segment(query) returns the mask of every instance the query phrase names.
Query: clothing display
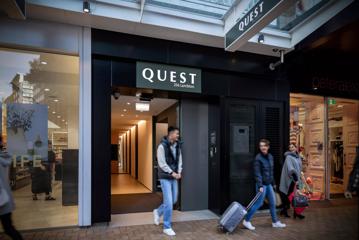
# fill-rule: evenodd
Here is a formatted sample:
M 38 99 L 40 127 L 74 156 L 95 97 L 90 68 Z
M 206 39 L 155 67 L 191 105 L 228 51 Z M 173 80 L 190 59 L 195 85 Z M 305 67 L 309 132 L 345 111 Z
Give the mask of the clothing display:
M 343 145 L 343 141 L 339 140 L 331 143 L 331 157 L 332 161 L 333 177 L 332 182 L 334 182 L 334 181 L 339 183 L 340 180 L 338 179 L 343 179 L 343 166 L 344 160 Z

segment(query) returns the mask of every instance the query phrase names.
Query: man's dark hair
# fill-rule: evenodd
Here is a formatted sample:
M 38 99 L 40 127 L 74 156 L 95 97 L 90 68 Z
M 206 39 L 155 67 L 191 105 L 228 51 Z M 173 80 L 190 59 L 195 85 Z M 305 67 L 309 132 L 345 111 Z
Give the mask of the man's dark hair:
M 180 128 L 171 126 L 169 127 L 168 128 L 168 134 L 170 134 L 172 132 L 177 130 L 178 131 L 180 130 L 178 129 Z
M 259 144 L 261 143 L 265 143 L 265 145 L 270 146 L 270 141 L 266 139 L 260 139 Z

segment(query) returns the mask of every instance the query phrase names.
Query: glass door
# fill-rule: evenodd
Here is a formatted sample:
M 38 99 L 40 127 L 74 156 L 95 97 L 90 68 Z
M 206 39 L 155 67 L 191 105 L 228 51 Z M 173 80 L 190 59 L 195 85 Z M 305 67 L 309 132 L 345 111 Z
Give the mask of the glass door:
M 343 196 L 343 194 L 347 188 L 350 173 L 354 165 L 356 154 L 356 148 L 359 144 L 359 133 L 358 129 L 359 123 L 359 101 L 355 100 L 351 100 L 334 98 L 328 98 L 327 100 L 328 108 L 328 170 L 330 189 L 330 197 L 333 198 L 337 196 Z

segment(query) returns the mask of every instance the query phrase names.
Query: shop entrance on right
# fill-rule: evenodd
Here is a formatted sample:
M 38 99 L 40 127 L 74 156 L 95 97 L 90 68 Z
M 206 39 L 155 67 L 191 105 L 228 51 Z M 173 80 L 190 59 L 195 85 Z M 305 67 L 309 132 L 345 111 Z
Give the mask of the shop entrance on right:
M 316 96 L 301 94 L 290 94 L 290 142 L 297 145 L 302 159 L 304 176 L 309 179 L 313 192 L 313 199 L 318 199 L 343 197 L 348 185 L 349 177 L 354 165 L 359 145 L 359 101 L 355 100 Z

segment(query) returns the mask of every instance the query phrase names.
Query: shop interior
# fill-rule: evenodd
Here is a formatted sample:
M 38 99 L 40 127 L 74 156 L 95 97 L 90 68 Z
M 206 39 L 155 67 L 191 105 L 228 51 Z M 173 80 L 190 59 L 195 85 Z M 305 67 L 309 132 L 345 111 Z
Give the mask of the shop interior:
M 331 98 L 328 101 L 328 156 L 330 173 L 330 193 L 331 197 L 335 197 L 337 194 L 342 195 L 346 190 L 349 179 L 349 175 L 354 165 L 356 154 L 356 148 L 359 144 L 358 128 L 359 120 L 359 101 L 343 99 Z
M 334 98 L 327 98 L 316 96 L 301 94 L 290 94 L 290 142 L 297 144 L 302 159 L 304 176 L 309 179 L 310 184 L 313 191 L 312 199 L 324 199 L 328 194 L 330 198 L 338 196 L 342 196 L 346 189 L 348 182 L 349 175 L 353 167 L 356 155 L 356 148 L 359 144 L 359 136 L 358 132 L 359 120 L 359 101 L 353 100 Z
M 78 132 L 79 90 L 79 57 L 39 52 L 34 52 L 1 48 L 0 53 L 0 132 L 6 150 L 12 158 L 13 163 L 9 169 L 8 176 L 16 205 L 16 209 L 13 213 L 13 219 L 19 229 L 30 229 L 77 225 L 78 183 Z
M 111 101 L 111 208 L 112 214 L 116 214 L 152 211 L 161 201 L 161 194 L 159 190 L 159 185 L 157 180 L 155 154 L 156 147 L 163 136 L 167 135 L 167 127 L 172 123 L 176 124 L 178 107 L 177 100 L 162 98 L 156 98 L 150 93 L 142 92 L 139 90 L 133 89 L 128 91 L 119 91 L 113 94 Z

